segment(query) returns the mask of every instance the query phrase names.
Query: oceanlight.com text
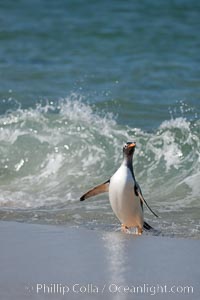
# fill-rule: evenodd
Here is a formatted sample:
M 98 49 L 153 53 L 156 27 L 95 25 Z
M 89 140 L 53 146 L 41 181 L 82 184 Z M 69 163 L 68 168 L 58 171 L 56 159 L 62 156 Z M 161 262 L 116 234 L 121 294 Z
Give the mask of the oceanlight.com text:
M 84 284 L 76 283 L 70 284 L 52 283 L 48 284 L 44 283 L 38 283 L 32 287 L 27 286 L 26 289 L 29 293 L 33 293 L 39 295 L 62 295 L 75 294 L 79 295 L 84 294 L 114 294 L 112 295 L 121 294 L 144 294 L 153 296 L 156 295 L 171 294 L 172 296 L 176 294 L 190 295 L 194 293 L 194 287 L 191 285 L 172 285 L 156 284 L 154 285 L 146 283 L 138 285 L 130 284 L 131 285 L 111 283 L 107 284 L 100 284 L 88 283 Z

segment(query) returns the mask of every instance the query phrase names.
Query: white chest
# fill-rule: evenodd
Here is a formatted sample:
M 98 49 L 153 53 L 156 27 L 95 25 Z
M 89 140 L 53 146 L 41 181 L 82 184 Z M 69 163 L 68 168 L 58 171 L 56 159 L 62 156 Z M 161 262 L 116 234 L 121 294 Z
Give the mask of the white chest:
M 135 194 L 134 187 L 135 183 L 132 174 L 130 170 L 126 165 L 122 165 L 111 178 L 110 182 L 109 191 L 109 198 L 111 205 L 112 209 L 120 221 L 122 223 L 128 227 L 137 226 L 141 226 L 143 223 L 143 214 L 139 198 Z

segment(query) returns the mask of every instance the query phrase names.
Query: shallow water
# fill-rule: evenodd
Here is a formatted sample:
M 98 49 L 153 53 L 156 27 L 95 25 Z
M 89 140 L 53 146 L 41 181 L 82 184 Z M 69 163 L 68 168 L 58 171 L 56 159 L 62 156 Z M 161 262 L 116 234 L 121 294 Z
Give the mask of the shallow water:
M 161 2 L 159 6 L 147 1 L 127 1 L 123 3 L 119 1 L 95 1 L 81 5 L 80 1 L 55 2 L 35 1 L 20 1 L 20 4 L 6 2 L 0 4 L 1 25 L 0 38 L 1 43 L 0 52 L 1 85 L 0 98 L 0 219 L 56 224 L 74 224 L 94 229 L 119 230 L 119 224 L 112 212 L 106 194 L 80 204 L 79 198 L 87 189 L 108 179 L 120 165 L 122 158 L 122 147 L 125 141 L 137 141 L 137 146 L 133 161 L 136 177 L 148 202 L 161 218 L 157 220 L 145 209 L 146 220 L 165 235 L 199 238 L 200 151 L 200 122 L 199 47 L 200 43 L 199 30 L 199 4 L 194 1 Z

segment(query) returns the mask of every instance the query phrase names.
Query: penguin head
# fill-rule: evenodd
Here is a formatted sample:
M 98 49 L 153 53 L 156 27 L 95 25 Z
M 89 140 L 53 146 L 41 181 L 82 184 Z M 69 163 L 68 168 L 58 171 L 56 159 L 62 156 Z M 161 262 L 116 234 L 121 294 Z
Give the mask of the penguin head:
M 136 144 L 136 142 L 127 142 L 123 147 L 123 154 L 126 156 L 132 156 L 135 150 Z

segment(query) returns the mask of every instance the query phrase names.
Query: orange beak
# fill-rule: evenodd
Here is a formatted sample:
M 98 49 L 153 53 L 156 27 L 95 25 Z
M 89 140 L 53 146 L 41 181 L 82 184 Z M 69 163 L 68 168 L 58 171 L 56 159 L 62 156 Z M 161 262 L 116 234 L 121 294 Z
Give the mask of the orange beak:
M 136 147 L 136 143 L 132 143 L 128 145 L 128 148 L 132 148 Z

